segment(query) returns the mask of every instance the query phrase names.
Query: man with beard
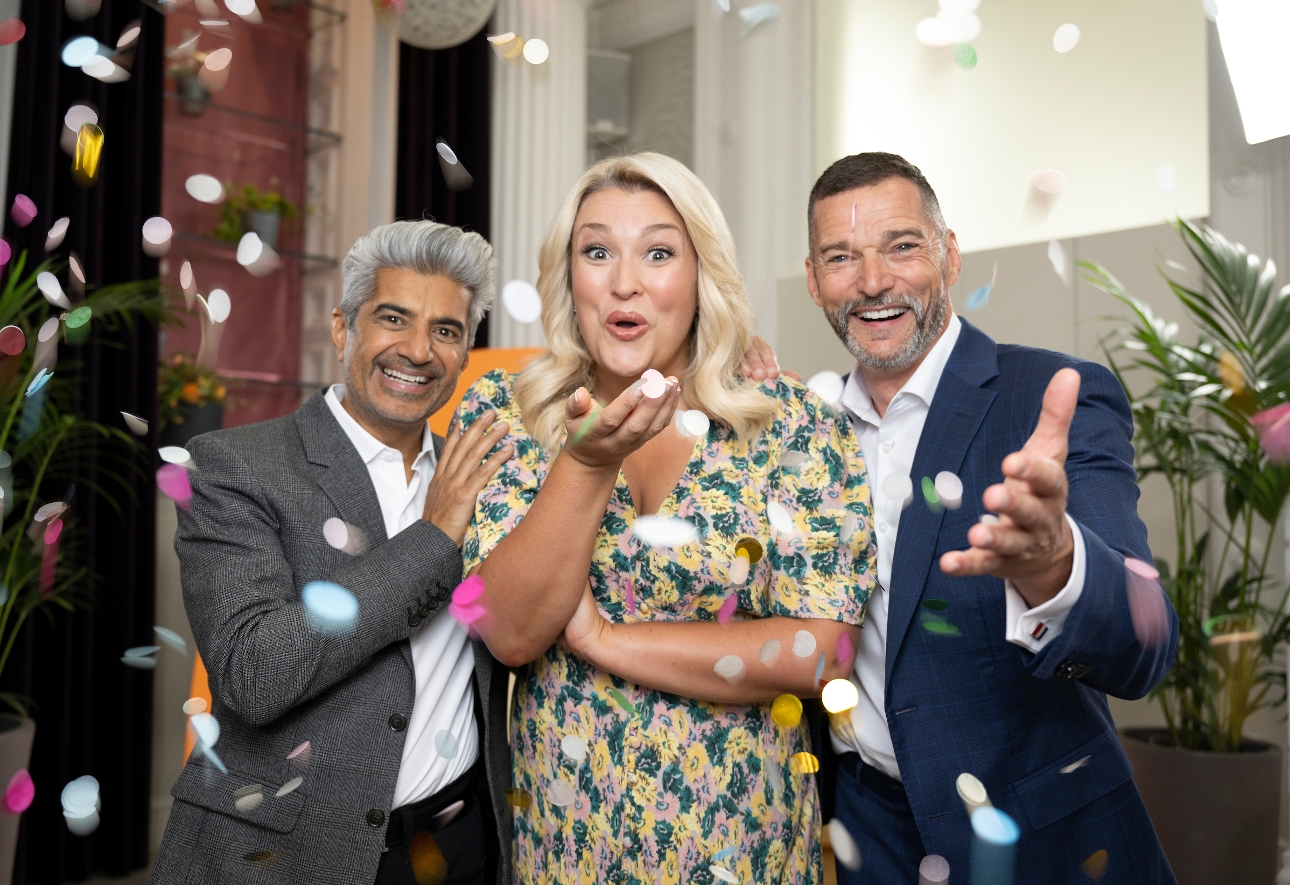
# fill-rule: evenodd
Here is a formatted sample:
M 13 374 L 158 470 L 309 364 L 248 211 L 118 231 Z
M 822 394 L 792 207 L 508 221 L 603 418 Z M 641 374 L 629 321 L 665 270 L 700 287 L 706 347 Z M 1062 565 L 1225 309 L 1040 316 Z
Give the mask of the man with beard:
M 331 329 L 346 383 L 318 390 L 294 415 L 196 437 L 187 445 L 193 460 L 191 510 L 181 513 L 176 538 L 186 610 L 209 677 L 214 721 L 197 729 L 201 741 L 172 790 L 175 800 L 152 882 L 402 884 L 429 881 L 490 885 L 509 882 L 510 819 L 504 793 L 510 770 L 505 727 L 507 674 L 444 608 L 462 577 L 461 544 L 480 489 L 512 452 L 508 445 L 492 451 L 508 428 L 487 415 L 463 434 L 433 437 L 426 420 L 449 400 L 468 358 L 470 342 L 494 295 L 493 250 L 480 235 L 428 221 L 386 224 L 355 243 L 343 263 L 344 289 Z
M 969 809 L 986 800 L 1015 820 L 1017 883 L 1086 882 L 1085 872 L 1106 884 L 1175 882 L 1135 786 L 1104 695 L 1139 699 L 1163 678 L 1176 652 L 1178 618 L 1157 586 L 1141 598 L 1126 584 L 1126 557 L 1151 562 L 1145 527 L 1137 516 L 1131 411 L 1121 386 L 1106 368 L 1068 355 L 996 342 L 953 312 L 948 293 L 962 266 L 955 234 L 946 228 L 934 191 L 917 168 L 895 154 L 867 153 L 842 158 L 823 173 L 810 194 L 807 288 L 857 362 L 840 398 L 863 448 L 870 483 L 881 590 L 870 599 L 853 675 L 860 703 L 832 720 L 819 742 L 826 819 L 836 815 L 856 841 L 863 861 L 858 870 L 840 869 L 840 882 L 917 883 L 924 856 L 941 855 L 959 881 L 966 881 L 978 835 L 991 813 L 969 819 Z M 745 359 L 753 377 L 774 375 L 774 360 L 753 348 Z

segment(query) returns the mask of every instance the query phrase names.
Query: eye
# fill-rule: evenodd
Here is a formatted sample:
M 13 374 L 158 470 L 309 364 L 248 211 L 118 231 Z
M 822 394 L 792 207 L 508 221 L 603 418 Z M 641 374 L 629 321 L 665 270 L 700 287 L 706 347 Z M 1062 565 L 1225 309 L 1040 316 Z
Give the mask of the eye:
M 647 254 L 647 260 L 653 262 L 660 262 L 672 257 L 674 253 L 669 249 L 661 247 L 656 247 L 649 250 Z
M 378 318 L 380 322 L 386 323 L 392 325 L 400 325 L 404 322 L 403 318 L 392 314 L 387 314 Z
M 596 261 L 601 261 L 606 260 L 610 257 L 608 251 L 602 247 L 596 246 L 591 246 L 584 248 L 583 253 L 587 258 Z
M 461 334 L 459 330 L 449 327 L 437 327 L 434 331 L 435 335 L 447 341 L 455 341 L 460 338 Z
M 895 245 L 894 250 L 899 253 L 903 253 L 911 251 L 917 248 L 919 244 L 906 242 L 904 243 L 899 243 Z

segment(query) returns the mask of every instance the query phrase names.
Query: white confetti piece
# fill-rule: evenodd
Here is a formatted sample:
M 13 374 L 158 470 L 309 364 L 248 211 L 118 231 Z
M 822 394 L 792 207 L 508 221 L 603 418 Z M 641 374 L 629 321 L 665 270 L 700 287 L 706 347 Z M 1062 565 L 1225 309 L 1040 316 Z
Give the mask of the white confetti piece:
M 1085 766 L 1091 759 L 1091 755 L 1083 757 L 1075 762 L 1061 768 L 1060 771 L 1063 774 L 1069 774 Z
M 791 534 L 795 532 L 795 526 L 791 515 L 782 505 L 774 501 L 770 501 L 767 505 L 767 518 L 772 528 L 779 534 Z
M 541 298 L 535 286 L 525 280 L 513 279 L 504 285 L 502 291 L 502 303 L 508 315 L 518 323 L 529 324 L 539 321 L 541 313 Z
M 834 371 L 826 370 L 815 374 L 807 381 L 807 387 L 828 405 L 835 406 L 840 402 L 844 389 L 844 382 L 840 374 Z
M 183 465 L 191 462 L 191 455 L 186 449 L 176 446 L 165 446 L 159 448 L 158 452 L 163 461 L 174 464 Z
M 562 752 L 573 761 L 579 764 L 583 762 L 586 756 L 588 749 L 586 740 L 580 736 L 576 735 L 566 735 L 561 742 Z
M 565 780 L 558 780 L 552 782 L 546 793 L 547 801 L 554 806 L 563 807 L 570 805 L 576 797 L 576 788 Z
M 836 861 L 849 870 L 855 871 L 859 870 L 862 864 L 860 852 L 853 838 L 840 819 L 835 818 L 828 823 L 828 827 L 831 845 Z
M 289 794 L 299 788 L 303 783 L 303 777 L 298 776 L 284 784 L 275 794 L 275 798 L 280 798 Z
M 633 527 L 634 534 L 644 544 L 655 547 L 673 548 L 695 543 L 698 539 L 697 527 L 691 522 L 675 517 L 663 517 L 655 515 L 639 516 Z
M 459 747 L 456 737 L 449 731 L 445 729 L 439 731 L 435 738 L 435 747 L 438 754 L 445 759 L 453 759 L 458 755 Z
M 1058 27 L 1054 33 L 1052 41 L 1054 50 L 1063 54 L 1072 50 L 1079 43 L 1081 32 L 1078 26 L 1072 23 L 1065 23 Z
M 812 655 L 816 651 L 817 643 L 815 636 L 810 631 L 800 630 L 795 633 L 792 649 L 795 656 L 804 658 Z
M 732 681 L 738 679 L 744 673 L 744 664 L 741 658 L 735 655 L 726 655 L 719 659 L 714 666 L 714 671 L 720 676 L 728 681 Z
M 962 482 L 953 472 L 943 471 L 936 475 L 934 485 L 941 503 L 946 509 L 955 510 L 962 505 L 963 487 Z
M 779 639 L 769 639 L 762 647 L 759 652 L 758 658 L 761 663 L 768 665 L 776 658 L 780 651 L 781 645 Z

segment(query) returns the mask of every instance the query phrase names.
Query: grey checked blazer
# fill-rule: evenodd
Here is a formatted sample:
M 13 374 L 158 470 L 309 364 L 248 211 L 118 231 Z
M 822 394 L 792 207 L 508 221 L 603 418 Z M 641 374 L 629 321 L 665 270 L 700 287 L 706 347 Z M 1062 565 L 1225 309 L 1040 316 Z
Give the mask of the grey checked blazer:
M 379 503 L 365 464 L 318 392 L 293 415 L 196 437 L 187 447 L 195 463 L 191 513 L 181 511 L 176 539 L 187 615 L 209 675 L 214 715 L 222 728 L 215 750 L 230 771 L 225 776 L 194 754 L 171 791 L 175 800 L 152 878 L 153 883 L 372 883 L 376 874 L 415 693 L 410 637 L 422 622 L 444 608 L 463 571 L 459 549 L 439 529 L 421 520 L 387 541 Z M 499 884 L 509 883 L 511 825 L 505 793 L 510 770 L 506 731 L 507 671 L 476 641 L 475 673 L 484 724 L 482 746 L 501 851 Z M 330 580 L 349 589 L 360 603 L 354 630 L 325 637 L 308 627 L 300 597 L 302 586 L 313 580 Z M 331 548 L 321 533 L 325 520 L 336 516 L 365 533 L 369 547 L 357 556 Z M 245 813 L 237 811 L 235 791 L 252 784 L 262 784 L 264 801 Z M 307 766 L 286 756 L 305 741 L 311 742 Z M 278 799 L 278 788 L 299 775 L 304 784 Z

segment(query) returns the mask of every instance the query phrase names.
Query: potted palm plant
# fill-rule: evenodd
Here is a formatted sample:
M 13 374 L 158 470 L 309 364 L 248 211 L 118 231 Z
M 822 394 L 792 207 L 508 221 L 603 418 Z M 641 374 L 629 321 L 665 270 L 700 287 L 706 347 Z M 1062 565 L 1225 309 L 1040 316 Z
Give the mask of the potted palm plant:
M 1137 782 L 1175 873 L 1183 885 L 1237 882 L 1271 882 L 1275 875 L 1281 780 L 1280 750 L 1245 736 L 1245 726 L 1255 711 L 1285 703 L 1285 665 L 1273 660 L 1279 646 L 1290 639 L 1289 586 L 1269 575 L 1270 532 L 1277 524 L 1290 489 L 1290 468 L 1264 433 L 1270 410 L 1279 413 L 1290 398 L 1290 285 L 1274 293 L 1276 269 L 1209 228 L 1179 220 L 1175 226 L 1202 273 L 1197 281 L 1161 271 L 1199 333 L 1194 343 L 1179 342 L 1177 328 L 1128 293 L 1107 269 L 1086 263 L 1089 281 L 1131 309 L 1123 327 L 1103 341 L 1107 358 L 1131 396 L 1139 476 L 1161 475 L 1172 495 L 1177 562 L 1156 558 L 1162 581 L 1180 618 L 1178 653 L 1169 674 L 1153 693 L 1163 713 L 1165 728 L 1124 730 L 1122 740 L 1133 764 Z
M 51 258 L 28 270 L 26 251 L 13 261 L 0 294 L 0 558 L 0 675 L 28 618 L 85 603 L 97 577 L 86 568 L 84 534 L 76 519 L 75 484 L 90 488 L 119 510 L 130 489 L 130 472 L 137 469 L 141 445 L 121 427 L 106 426 L 80 417 L 73 406 L 75 364 L 57 364 L 60 337 L 75 345 L 89 337 L 80 333 L 90 316 L 105 329 L 131 324 L 139 316 L 155 320 L 164 316 L 156 281 L 100 287 L 68 312 L 53 306 L 38 288 L 38 275 L 64 269 Z M 0 691 L 0 791 L 13 786 L 0 801 L 0 885 L 10 882 L 20 815 L 30 800 L 30 779 L 26 772 L 35 731 L 28 698 Z M 98 465 L 92 474 L 77 470 L 93 445 Z M 37 788 L 52 790 L 62 785 L 38 783 Z

